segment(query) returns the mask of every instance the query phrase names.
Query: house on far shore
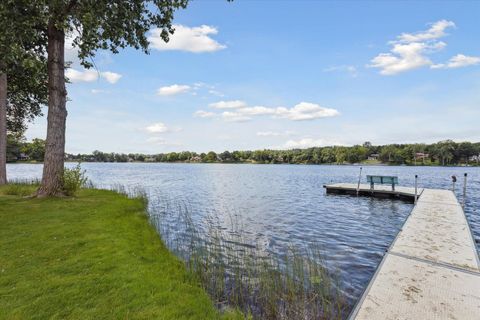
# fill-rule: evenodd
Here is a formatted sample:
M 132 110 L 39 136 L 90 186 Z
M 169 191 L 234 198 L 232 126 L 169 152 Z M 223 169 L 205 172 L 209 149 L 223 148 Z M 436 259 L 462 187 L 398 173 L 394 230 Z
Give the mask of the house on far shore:
M 478 155 L 474 155 L 470 157 L 469 156 L 469 161 L 474 162 L 478 162 L 476 163 L 480 162 L 480 154 Z
M 367 159 L 367 160 L 372 161 L 377 161 L 379 158 L 379 154 L 375 153 L 376 154 L 370 154 Z
M 21 161 L 25 161 L 29 160 L 29 156 L 24 153 L 20 153 L 17 159 L 17 160 Z
M 427 159 L 431 156 L 427 153 L 415 153 L 415 160 L 422 160 Z
M 200 156 L 194 156 L 190 158 L 190 162 L 201 162 L 202 160 Z

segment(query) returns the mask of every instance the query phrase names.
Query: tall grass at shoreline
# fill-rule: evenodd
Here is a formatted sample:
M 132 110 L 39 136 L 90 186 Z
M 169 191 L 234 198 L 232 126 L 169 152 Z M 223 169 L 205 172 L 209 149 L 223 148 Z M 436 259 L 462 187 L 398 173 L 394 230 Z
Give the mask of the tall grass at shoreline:
M 273 254 L 260 249 L 257 244 L 250 244 L 239 221 L 231 217 L 231 231 L 219 226 L 218 217 L 209 217 L 202 220 L 203 226 L 196 226 L 191 210 L 184 204 L 165 203 L 150 210 L 150 218 L 169 248 L 186 263 L 187 268 L 198 278 L 219 309 L 230 307 L 240 310 L 247 316 L 257 319 L 341 319 L 345 317 L 348 308 L 339 286 L 338 276 L 327 269 L 323 260 L 320 245 L 309 245 L 302 248 L 290 246 L 280 254 Z
M 35 190 L 40 186 L 40 180 L 36 179 L 14 179 L 8 181 L 8 184 L 3 187 L 3 194 L 8 195 L 25 197 L 34 194 Z

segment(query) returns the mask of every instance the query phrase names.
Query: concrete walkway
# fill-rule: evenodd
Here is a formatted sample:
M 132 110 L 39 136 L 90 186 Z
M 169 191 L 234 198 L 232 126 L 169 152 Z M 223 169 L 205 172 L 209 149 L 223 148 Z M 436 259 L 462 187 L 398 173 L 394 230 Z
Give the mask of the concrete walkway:
M 443 319 L 476 320 L 480 319 L 480 264 L 474 241 L 464 213 L 452 191 L 425 189 L 402 229 L 385 255 L 368 287 L 351 315 L 350 319 L 381 320 Z

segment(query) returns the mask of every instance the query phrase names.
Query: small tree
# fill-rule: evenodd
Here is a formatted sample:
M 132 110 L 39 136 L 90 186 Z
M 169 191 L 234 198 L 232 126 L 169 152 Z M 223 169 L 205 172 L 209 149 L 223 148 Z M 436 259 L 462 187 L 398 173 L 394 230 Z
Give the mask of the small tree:
M 45 140 L 36 138 L 31 141 L 31 142 L 27 143 L 23 146 L 22 151 L 24 153 L 28 156 L 30 160 L 38 161 L 42 161 L 44 160 L 45 148 Z
M 213 151 L 211 151 L 206 154 L 206 156 L 202 159 L 206 162 L 215 162 L 217 159 L 217 154 Z

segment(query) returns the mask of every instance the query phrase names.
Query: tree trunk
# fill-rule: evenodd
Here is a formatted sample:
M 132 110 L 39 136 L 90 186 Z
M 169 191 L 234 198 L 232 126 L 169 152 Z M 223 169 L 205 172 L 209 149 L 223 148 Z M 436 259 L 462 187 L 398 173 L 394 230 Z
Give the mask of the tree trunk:
M 64 31 L 57 28 L 51 19 L 48 25 L 48 46 L 47 50 L 48 54 L 48 108 L 46 145 L 43 172 L 42 182 L 37 194 L 39 196 L 54 196 L 63 194 L 63 179 L 64 165 L 65 143 L 66 121 L 67 114 L 66 105 L 65 70 L 64 55 L 65 34 Z
M 6 115 L 7 113 L 7 74 L 3 73 L 0 73 L 0 185 L 3 185 L 7 183 L 6 165 L 7 131 Z

